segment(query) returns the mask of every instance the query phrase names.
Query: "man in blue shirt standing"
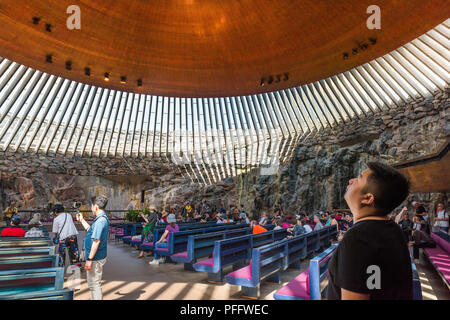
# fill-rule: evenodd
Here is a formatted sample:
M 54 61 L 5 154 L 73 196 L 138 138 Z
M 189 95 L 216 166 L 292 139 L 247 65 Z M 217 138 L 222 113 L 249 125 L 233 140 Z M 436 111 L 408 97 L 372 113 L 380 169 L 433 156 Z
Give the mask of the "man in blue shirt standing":
M 95 217 L 95 218 L 91 226 L 86 222 L 81 214 L 77 214 L 77 219 L 83 226 L 87 232 L 85 240 L 85 252 L 86 260 L 85 269 L 87 272 L 87 280 L 88 286 L 91 292 L 91 300 L 102 300 L 102 295 L 101 284 L 103 267 L 106 262 L 107 252 L 107 245 L 109 225 L 109 221 L 104 211 L 108 201 L 107 197 L 100 195 L 91 199 L 91 209 Z

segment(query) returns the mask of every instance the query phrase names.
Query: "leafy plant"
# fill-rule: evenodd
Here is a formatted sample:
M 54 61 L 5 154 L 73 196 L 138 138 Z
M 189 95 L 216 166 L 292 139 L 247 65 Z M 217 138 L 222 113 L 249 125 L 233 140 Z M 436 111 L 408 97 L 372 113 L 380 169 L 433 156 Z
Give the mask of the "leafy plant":
M 126 220 L 130 222 L 136 222 L 138 218 L 139 214 L 139 210 L 129 210 L 126 215 Z

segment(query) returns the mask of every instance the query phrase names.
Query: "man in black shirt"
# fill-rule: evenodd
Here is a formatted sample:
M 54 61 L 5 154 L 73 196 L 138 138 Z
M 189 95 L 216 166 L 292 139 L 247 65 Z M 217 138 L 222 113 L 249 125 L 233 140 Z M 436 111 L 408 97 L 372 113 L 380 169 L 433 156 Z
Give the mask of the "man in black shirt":
M 409 251 L 401 229 L 395 222 L 389 219 L 387 215 L 403 201 L 409 193 L 409 181 L 397 170 L 385 164 L 374 162 L 368 162 L 368 169 L 364 171 L 356 178 L 350 180 L 346 190 L 345 199 L 353 215 L 354 225 L 345 234 L 329 263 L 329 280 L 327 296 L 329 300 L 371 300 L 381 299 L 385 300 L 412 299 L 412 272 Z

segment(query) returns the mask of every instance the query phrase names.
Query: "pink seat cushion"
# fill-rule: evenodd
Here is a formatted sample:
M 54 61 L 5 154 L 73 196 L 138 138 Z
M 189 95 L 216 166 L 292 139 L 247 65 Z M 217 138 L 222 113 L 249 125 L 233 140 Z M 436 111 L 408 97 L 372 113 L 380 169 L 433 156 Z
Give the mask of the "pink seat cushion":
M 186 251 L 184 252 L 182 252 L 174 254 L 171 256 L 180 257 L 187 258 L 188 256 L 188 252 Z
M 153 242 L 145 242 L 141 244 L 144 245 L 149 246 L 147 245 L 153 246 L 154 245 Z
M 167 251 L 170 249 L 168 248 L 158 248 L 155 250 L 162 251 Z
M 251 268 L 251 262 L 250 265 L 246 266 L 228 274 L 227 276 L 231 277 L 244 278 L 248 280 L 250 280 L 252 279 Z
M 204 265 L 213 266 L 214 264 L 214 259 L 212 258 L 208 258 L 210 259 L 202 260 L 200 261 L 195 264 Z
M 303 272 L 291 281 L 286 285 L 277 291 L 276 293 L 281 295 L 292 296 L 298 297 L 306 299 L 310 299 L 309 280 L 309 268 Z

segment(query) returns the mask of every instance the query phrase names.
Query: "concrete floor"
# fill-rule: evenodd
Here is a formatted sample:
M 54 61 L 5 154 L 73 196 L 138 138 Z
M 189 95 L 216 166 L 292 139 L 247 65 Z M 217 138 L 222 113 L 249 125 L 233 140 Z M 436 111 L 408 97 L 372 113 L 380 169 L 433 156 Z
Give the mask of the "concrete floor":
M 212 300 L 247 300 L 240 297 L 239 287 L 227 284 L 217 284 L 207 283 L 207 273 L 184 271 L 182 264 L 167 263 L 156 266 L 147 264 L 154 258 L 148 255 L 142 259 L 137 258 L 139 252 L 128 245 L 110 240 L 108 246 L 108 260 L 104 267 L 102 287 L 105 300 Z M 450 292 L 430 265 L 421 257 L 420 262 L 417 266 L 422 286 L 423 300 L 450 300 Z M 287 283 L 299 274 L 299 270 L 288 270 L 282 274 L 282 285 L 264 283 L 261 287 L 261 299 L 272 300 L 274 292 Z M 82 272 L 80 285 L 74 296 L 74 300 L 89 300 L 90 296 L 86 281 L 86 273 Z M 80 249 L 83 243 L 84 232 L 80 232 L 79 239 Z M 305 260 L 302 264 L 302 271 L 307 268 L 309 261 Z M 71 275 L 66 274 L 66 287 L 68 284 L 67 277 Z

